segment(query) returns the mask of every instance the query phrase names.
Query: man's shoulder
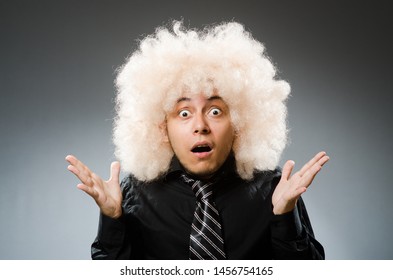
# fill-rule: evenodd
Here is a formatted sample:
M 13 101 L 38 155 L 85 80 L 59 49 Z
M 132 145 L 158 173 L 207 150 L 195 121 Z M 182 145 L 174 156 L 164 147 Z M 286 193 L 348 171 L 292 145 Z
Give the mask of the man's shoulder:
M 138 185 L 142 183 L 142 182 L 137 179 L 136 177 L 131 174 L 127 174 L 122 180 L 121 183 L 121 187 L 128 187 L 134 185 Z
M 131 174 L 129 174 L 123 178 L 120 185 L 123 193 L 123 196 L 128 196 L 133 195 L 131 196 L 138 195 L 139 195 L 142 189 L 147 185 L 149 185 L 149 183 L 139 180 L 133 175 Z
M 120 185 L 123 193 L 139 194 L 141 191 L 145 190 L 154 189 L 154 187 L 160 186 L 162 181 L 162 178 L 160 177 L 155 180 L 151 181 L 142 181 L 138 179 L 132 174 L 129 174 L 123 178 Z
M 281 168 L 277 168 L 273 170 L 258 170 L 254 172 L 253 180 L 249 181 L 249 182 L 248 186 L 250 190 L 254 190 L 255 193 L 259 193 L 260 194 L 265 198 L 271 195 L 279 181 L 281 177 Z
M 254 175 L 252 181 L 257 182 L 269 182 L 274 181 L 281 178 L 281 168 L 279 167 L 277 167 L 273 170 L 256 170 L 254 173 Z

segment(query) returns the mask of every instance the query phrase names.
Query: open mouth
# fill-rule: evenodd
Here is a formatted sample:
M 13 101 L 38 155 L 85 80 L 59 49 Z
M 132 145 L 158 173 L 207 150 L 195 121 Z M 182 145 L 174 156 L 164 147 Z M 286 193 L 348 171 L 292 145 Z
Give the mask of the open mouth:
M 191 151 L 194 153 L 204 153 L 209 152 L 213 149 L 207 144 L 201 144 L 203 145 L 198 145 L 194 147 Z

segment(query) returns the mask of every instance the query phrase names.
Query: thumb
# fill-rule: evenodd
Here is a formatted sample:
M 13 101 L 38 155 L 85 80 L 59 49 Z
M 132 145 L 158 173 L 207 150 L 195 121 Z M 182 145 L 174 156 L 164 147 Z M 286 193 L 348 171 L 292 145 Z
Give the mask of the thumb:
M 293 160 L 289 160 L 284 164 L 282 172 L 282 179 L 289 180 L 291 173 L 294 167 L 295 163 Z
M 113 181 L 117 181 L 117 182 L 119 181 L 120 167 L 120 163 L 117 161 L 113 162 L 112 161 L 111 166 L 110 179 L 108 180 Z

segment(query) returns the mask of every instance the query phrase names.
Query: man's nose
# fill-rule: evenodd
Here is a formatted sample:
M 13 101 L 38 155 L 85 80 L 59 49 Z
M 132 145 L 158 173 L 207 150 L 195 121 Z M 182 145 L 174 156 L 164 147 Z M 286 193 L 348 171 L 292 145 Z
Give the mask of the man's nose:
M 210 133 L 210 129 L 208 124 L 207 121 L 203 115 L 204 114 L 199 114 L 201 115 L 196 116 L 195 120 L 194 129 L 194 134 L 205 134 Z

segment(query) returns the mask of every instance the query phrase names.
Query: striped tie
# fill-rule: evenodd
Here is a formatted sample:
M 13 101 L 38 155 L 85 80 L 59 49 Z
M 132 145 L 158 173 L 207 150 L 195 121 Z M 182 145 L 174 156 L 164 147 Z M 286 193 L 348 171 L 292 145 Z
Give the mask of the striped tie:
M 215 207 L 215 203 L 212 199 L 213 187 L 213 183 L 203 183 L 198 180 L 196 181 L 187 177 L 183 176 L 184 181 L 191 185 L 193 191 L 194 191 L 197 201 L 196 209 L 194 213 L 194 219 L 192 225 L 190 237 L 189 258 L 192 259 L 226 259 L 224 248 L 224 242 L 222 236 L 222 231 L 220 221 L 219 213 Z

